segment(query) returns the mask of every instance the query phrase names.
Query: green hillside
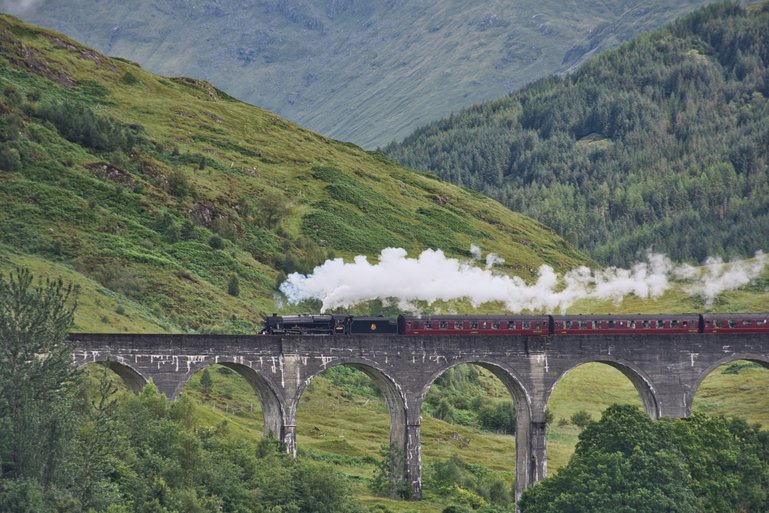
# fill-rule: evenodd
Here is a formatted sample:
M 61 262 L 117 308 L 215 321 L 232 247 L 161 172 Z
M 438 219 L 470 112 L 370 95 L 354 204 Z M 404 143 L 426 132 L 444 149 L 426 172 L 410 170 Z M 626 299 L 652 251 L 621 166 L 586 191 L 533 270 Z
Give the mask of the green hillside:
M 21 4 L 14 13 L 31 22 L 58 30 L 104 53 L 128 58 L 157 73 L 201 77 L 239 98 L 268 109 L 323 134 L 372 148 L 403 138 L 415 128 L 467 105 L 499 97 L 540 77 L 575 66 L 589 56 L 616 45 L 641 32 L 651 30 L 708 2 L 704 0 L 604 0 L 600 2 L 544 0 L 432 0 L 416 2 L 363 0 L 260 0 L 245 2 L 233 0 L 163 0 L 146 4 L 117 1 L 77 0 L 40 0 Z
M 439 248 L 454 256 L 468 256 L 471 243 L 506 258 L 505 269 L 527 277 L 544 261 L 561 270 L 587 261 L 583 255 L 543 226 L 477 194 L 397 166 L 381 154 L 367 153 L 353 145 L 330 140 L 260 109 L 237 101 L 199 79 L 157 77 L 126 61 L 106 57 L 56 33 L 26 25 L 7 15 L 0 20 L 0 247 L 0 270 L 23 264 L 39 274 L 60 275 L 80 285 L 83 291 L 75 329 L 83 331 L 142 331 L 213 330 L 232 332 L 256 330 L 262 315 L 276 310 L 273 293 L 288 272 L 307 272 L 330 257 L 375 256 L 386 246 L 402 247 L 413 253 L 428 248 Z
M 434 172 L 450 181 L 481 191 L 514 209 L 542 221 L 603 263 L 627 264 L 651 247 L 678 260 L 702 261 L 707 255 L 746 256 L 766 247 L 769 236 L 769 35 L 769 3 L 763 2 L 744 8 L 734 4 L 720 4 L 702 9 L 662 29 L 640 36 L 620 48 L 595 57 L 570 76 L 544 79 L 497 101 L 482 104 L 416 131 L 401 144 L 388 146 L 385 152 L 405 165 Z

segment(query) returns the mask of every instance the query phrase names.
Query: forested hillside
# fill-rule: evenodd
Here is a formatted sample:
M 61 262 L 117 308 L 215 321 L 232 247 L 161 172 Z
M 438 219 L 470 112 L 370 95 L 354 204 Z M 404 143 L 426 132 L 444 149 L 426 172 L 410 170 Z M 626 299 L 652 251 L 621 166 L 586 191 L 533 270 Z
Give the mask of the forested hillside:
M 543 226 L 479 195 L 399 167 L 381 154 L 369 154 L 352 145 L 332 141 L 230 97 L 203 81 L 185 78 L 166 79 L 146 72 L 135 64 L 106 57 L 63 36 L 0 15 L 0 232 L 0 272 L 22 265 L 41 275 L 60 276 L 81 286 L 83 292 L 74 330 L 109 331 L 156 331 L 175 330 L 258 331 L 262 315 L 276 310 L 273 292 L 288 272 L 308 272 L 332 256 L 377 255 L 384 248 L 395 245 L 416 253 L 429 247 L 442 249 L 450 255 L 470 257 L 471 243 L 505 257 L 507 270 L 529 277 L 542 261 L 564 270 L 586 261 L 583 255 Z
M 668 253 L 676 259 L 702 260 L 708 255 L 748 255 L 767 246 L 769 236 L 769 12 L 769 2 L 745 8 L 729 3 L 704 8 L 665 28 L 638 37 L 618 49 L 599 56 L 569 76 L 544 79 L 498 101 L 482 104 L 420 129 L 399 144 L 386 147 L 386 152 L 406 166 L 433 171 L 452 182 L 479 190 L 513 209 L 539 219 L 604 263 L 627 264 L 648 248 Z
M 156 73 L 200 77 L 240 99 L 269 110 L 330 137 L 373 148 L 407 136 L 416 127 L 446 115 L 464 105 L 497 98 L 540 77 L 575 66 L 589 56 L 615 46 L 641 32 L 656 28 L 704 4 L 708 0 L 569 0 L 422 0 L 418 2 L 390 0 L 161 0 L 144 4 L 119 0 L 40 0 L 21 2 L 0 2 L 28 21 L 58 30 L 102 52 L 130 59 Z

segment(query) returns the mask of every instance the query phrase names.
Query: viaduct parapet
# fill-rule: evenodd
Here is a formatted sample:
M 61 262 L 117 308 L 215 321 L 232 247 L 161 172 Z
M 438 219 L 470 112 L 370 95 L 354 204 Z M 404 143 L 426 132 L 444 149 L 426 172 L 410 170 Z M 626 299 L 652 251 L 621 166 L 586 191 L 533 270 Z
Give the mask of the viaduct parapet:
M 384 394 L 390 413 L 390 441 L 405 454 L 401 478 L 411 484 L 415 497 L 421 497 L 420 410 L 429 386 L 448 369 L 462 363 L 477 364 L 491 371 L 505 384 L 514 401 L 516 410 L 516 496 L 547 474 L 545 411 L 548 399 L 557 382 L 574 367 L 590 362 L 603 362 L 621 371 L 635 386 L 649 415 L 655 419 L 662 416 L 683 417 L 690 415 L 693 397 L 702 380 L 716 367 L 735 360 L 751 360 L 769 367 L 769 334 L 708 334 L 690 335 L 505 337 L 501 336 L 362 336 L 310 337 L 191 335 L 73 334 L 69 338 L 76 346 L 73 355 L 76 364 L 102 363 L 117 373 L 131 389 L 138 391 L 150 380 L 170 399 L 176 398 L 189 378 L 199 370 L 217 363 L 235 370 L 249 382 L 260 399 L 264 414 L 264 430 L 282 439 L 290 452 L 296 454 L 296 413 L 300 397 L 311 380 L 326 369 L 336 365 L 352 366 L 369 375 Z

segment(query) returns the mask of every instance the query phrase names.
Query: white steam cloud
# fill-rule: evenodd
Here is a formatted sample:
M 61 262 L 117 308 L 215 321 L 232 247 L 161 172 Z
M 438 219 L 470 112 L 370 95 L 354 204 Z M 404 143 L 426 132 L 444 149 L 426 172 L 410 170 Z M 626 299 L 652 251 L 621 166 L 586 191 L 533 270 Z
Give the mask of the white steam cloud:
M 542 265 L 534 282 L 529 284 L 521 278 L 498 274 L 490 268 L 503 260 L 492 254 L 487 254 L 485 270 L 474 265 L 482 258 L 481 249 L 473 244 L 470 251 L 474 261 L 465 261 L 448 257 L 440 250 L 425 250 L 417 258 L 409 258 L 402 248 L 387 248 L 381 251 L 378 263 L 373 264 L 363 255 L 348 263 L 339 258 L 325 262 L 308 275 L 294 273 L 279 287 L 291 304 L 311 298 L 323 301 L 322 311 L 338 307 L 348 307 L 367 300 L 396 298 L 401 308 L 408 310 L 412 301 L 424 301 L 429 304 L 441 300 L 469 299 L 475 307 L 488 302 L 502 302 L 508 312 L 534 311 L 561 312 L 581 299 L 611 300 L 618 303 L 629 293 L 643 299 L 657 298 L 670 288 L 672 280 L 679 281 L 690 295 L 703 297 L 707 304 L 724 291 L 735 289 L 758 277 L 769 263 L 769 259 L 760 251 L 752 261 L 726 263 L 719 259 L 708 259 L 703 267 L 675 264 L 664 255 L 649 253 L 646 262 L 640 262 L 627 269 L 612 267 L 595 271 L 582 266 L 559 276 L 549 265 Z
M 497 255 L 493 253 L 488 253 L 485 260 L 486 264 L 486 269 L 491 269 L 495 265 L 501 265 L 505 260 Z M 475 260 L 483 260 L 482 251 L 480 247 L 474 244 L 471 244 L 470 249 L 470 253 Z
M 43 4 L 46 0 L 0 0 L 0 11 L 15 15 L 23 15 Z

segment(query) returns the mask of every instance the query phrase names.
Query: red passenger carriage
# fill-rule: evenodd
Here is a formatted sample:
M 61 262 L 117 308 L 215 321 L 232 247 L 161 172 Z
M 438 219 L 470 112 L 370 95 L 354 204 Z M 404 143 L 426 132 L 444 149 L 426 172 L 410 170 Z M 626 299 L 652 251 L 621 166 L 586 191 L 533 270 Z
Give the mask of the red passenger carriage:
M 514 315 L 440 315 L 408 316 L 400 315 L 398 319 L 398 333 L 406 335 L 505 335 L 544 336 L 549 334 L 549 315 L 534 315 L 528 316 Z
M 606 335 L 611 334 L 678 334 L 699 333 L 699 314 L 659 314 L 655 315 L 591 314 L 589 315 L 568 315 L 552 316 L 553 322 L 553 334 L 585 335 L 596 334 Z
M 761 314 L 702 314 L 703 333 L 758 333 L 769 332 L 769 313 Z

